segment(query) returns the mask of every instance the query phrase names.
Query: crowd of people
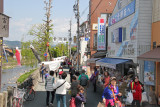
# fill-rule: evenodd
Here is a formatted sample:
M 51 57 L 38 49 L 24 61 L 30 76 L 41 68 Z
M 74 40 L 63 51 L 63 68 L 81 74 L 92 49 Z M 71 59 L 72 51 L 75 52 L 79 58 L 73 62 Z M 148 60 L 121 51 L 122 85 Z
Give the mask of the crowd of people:
M 67 90 L 70 95 L 70 107 L 84 107 L 85 104 L 87 100 L 87 88 L 89 87 L 89 83 L 92 83 L 94 88 L 93 87 L 93 92 L 96 92 L 98 83 L 103 87 L 104 91 L 102 97 L 103 102 L 105 106 L 106 107 L 123 107 L 123 103 L 122 99 L 124 95 L 124 88 L 122 92 L 122 88 L 124 82 L 125 84 L 125 80 L 124 78 L 120 81 L 118 81 L 122 83 L 121 85 L 117 84 L 117 80 L 117 78 L 110 75 L 110 73 L 106 71 L 104 72 L 101 71 L 101 69 L 94 68 L 94 72 L 89 79 L 88 75 L 86 75 L 86 71 L 84 70 L 81 71 L 81 75 L 80 72 L 76 72 L 75 68 L 73 66 L 69 66 L 70 82 L 70 83 L 65 80 L 67 76 L 67 73 L 63 71 L 63 68 L 64 67 L 60 67 L 60 68 L 62 71 L 58 72 L 58 70 L 54 71 L 47 72 L 45 66 L 44 68 L 44 64 L 42 64 L 42 66 L 40 69 L 41 72 L 40 75 L 42 78 L 42 83 L 44 80 L 43 75 L 45 75 L 45 86 L 47 95 L 46 98 L 46 104 L 48 107 L 51 103 L 52 106 L 54 99 L 54 97 L 56 97 L 57 105 L 57 107 L 60 107 L 60 100 L 62 100 L 63 106 L 64 107 L 66 107 L 66 98 Z M 125 89 L 131 91 L 133 95 L 133 99 L 132 106 L 137 105 L 135 106 L 140 107 L 140 105 L 142 98 L 142 93 L 144 90 L 143 84 L 140 82 L 138 76 L 134 75 L 133 77 L 132 75 L 133 80 L 129 82 L 128 89 Z M 59 73 L 59 79 L 57 80 L 55 79 L 54 74 L 55 72 L 56 74 L 56 78 Z M 52 96 L 51 101 L 50 103 L 49 101 L 49 97 Z M 103 76 L 100 76 L 100 74 L 102 75 L 103 73 Z

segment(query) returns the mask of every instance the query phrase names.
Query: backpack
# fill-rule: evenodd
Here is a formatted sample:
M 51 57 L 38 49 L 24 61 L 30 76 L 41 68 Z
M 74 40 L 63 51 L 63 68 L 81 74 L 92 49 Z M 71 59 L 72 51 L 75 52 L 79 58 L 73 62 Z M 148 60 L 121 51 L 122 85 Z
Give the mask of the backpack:
M 76 107 L 75 100 L 75 98 L 73 96 L 70 100 L 70 106 L 68 107 Z
M 81 75 L 80 84 L 82 86 L 86 86 L 88 81 L 86 75 Z

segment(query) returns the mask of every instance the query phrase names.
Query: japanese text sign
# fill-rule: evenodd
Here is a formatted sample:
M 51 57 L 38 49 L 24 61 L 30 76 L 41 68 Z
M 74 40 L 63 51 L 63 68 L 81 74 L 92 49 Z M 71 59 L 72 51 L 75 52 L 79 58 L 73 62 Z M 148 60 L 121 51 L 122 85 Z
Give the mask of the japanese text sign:
M 98 18 L 98 27 L 97 40 L 97 50 L 106 50 L 106 19 L 102 18 Z
M 3 14 L 0 14 L 0 37 L 8 37 L 9 35 L 9 17 Z
M 135 12 L 135 5 L 136 1 L 135 0 L 133 1 L 121 10 L 114 15 L 113 15 L 110 17 L 109 18 L 108 22 L 110 27 L 111 26 L 114 24 L 127 17 Z

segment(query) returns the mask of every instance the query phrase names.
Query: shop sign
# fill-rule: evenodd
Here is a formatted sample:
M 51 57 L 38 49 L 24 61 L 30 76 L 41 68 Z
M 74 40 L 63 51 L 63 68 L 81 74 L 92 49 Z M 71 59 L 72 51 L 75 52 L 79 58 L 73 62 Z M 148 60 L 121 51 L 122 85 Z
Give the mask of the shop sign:
M 138 22 L 138 14 L 139 12 L 137 10 L 132 20 L 130 27 L 130 36 L 131 40 L 135 40 L 136 38 L 136 34 Z
M 106 50 L 106 19 L 102 18 L 98 18 L 98 27 L 97 40 L 97 50 Z
M 155 62 L 151 61 L 145 61 L 144 64 L 144 83 L 147 85 L 155 85 L 155 81 L 154 83 L 155 79 L 154 81 L 155 69 Z
M 110 27 L 111 26 L 114 24 L 127 17 L 135 12 L 135 6 L 136 0 L 133 0 L 133 1 L 121 10 L 114 15 L 113 15 L 110 17 L 109 18 L 108 22 Z
M 93 30 L 98 30 L 98 24 L 93 24 L 92 29 Z
M 5 15 L 0 13 L 0 37 L 8 37 L 9 35 L 9 17 Z

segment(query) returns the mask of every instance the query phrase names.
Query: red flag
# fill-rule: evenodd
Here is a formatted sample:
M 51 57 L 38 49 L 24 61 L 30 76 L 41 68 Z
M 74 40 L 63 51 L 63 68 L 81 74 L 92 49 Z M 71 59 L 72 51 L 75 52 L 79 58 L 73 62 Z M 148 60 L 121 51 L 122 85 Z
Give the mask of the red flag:
M 100 19 L 100 23 L 104 23 L 104 19 Z
M 18 65 L 22 66 L 21 65 L 20 59 L 21 60 L 20 56 L 20 52 L 17 48 L 16 51 L 15 55 L 17 60 Z

